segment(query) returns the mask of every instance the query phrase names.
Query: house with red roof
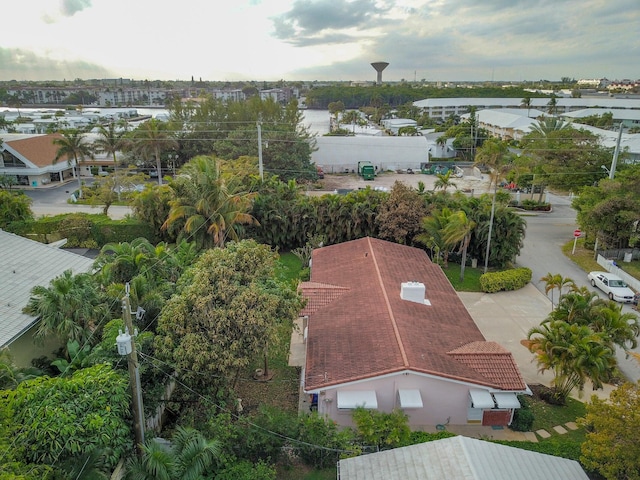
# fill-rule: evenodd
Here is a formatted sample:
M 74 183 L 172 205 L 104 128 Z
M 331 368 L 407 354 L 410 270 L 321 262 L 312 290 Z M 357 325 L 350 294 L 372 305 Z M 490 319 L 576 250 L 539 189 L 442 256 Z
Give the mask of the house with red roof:
M 62 182 L 77 178 L 78 172 L 81 176 L 91 176 L 91 166 L 113 165 L 113 161 L 106 155 L 100 156 L 96 159 L 86 159 L 76 166 L 74 159 L 63 155 L 56 163 L 55 159 L 59 147 L 54 143 L 55 139 L 63 138 L 60 133 L 52 134 L 3 134 L 0 143 L 0 175 L 6 175 L 15 178 L 17 184 L 26 186 L 39 187 L 52 183 Z
M 343 426 L 351 425 L 352 410 L 359 406 L 387 412 L 400 408 L 407 413 L 412 427 L 450 423 L 458 425 L 474 424 L 504 426 L 511 423 L 515 409 L 521 407 L 516 394 L 530 393 L 510 352 L 495 342 L 486 341 L 439 266 L 432 263 L 423 250 L 372 238 L 364 238 L 313 250 L 310 281 L 301 284 L 299 289 L 308 302 L 302 312 L 306 354 L 303 371 L 303 390 L 317 400 L 317 411 Z

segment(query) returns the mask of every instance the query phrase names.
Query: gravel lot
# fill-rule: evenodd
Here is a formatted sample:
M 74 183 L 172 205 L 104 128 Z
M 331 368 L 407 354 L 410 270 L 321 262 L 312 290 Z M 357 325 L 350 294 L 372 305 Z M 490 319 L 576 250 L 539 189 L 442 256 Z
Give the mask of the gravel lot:
M 402 174 L 386 172 L 376 176 L 375 181 L 365 181 L 356 174 L 326 174 L 324 179 L 317 182 L 322 185 L 322 189 L 310 193 L 320 195 L 333 192 L 340 189 L 354 189 L 365 188 L 369 186 L 373 188 L 390 189 L 397 180 L 415 188 L 418 187 L 419 182 L 423 182 L 427 190 L 432 190 L 437 179 L 436 175 L 417 174 Z M 458 190 L 470 193 L 472 191 L 477 194 L 483 193 L 488 191 L 489 183 L 489 179 L 487 175 L 481 176 L 475 176 L 472 169 L 464 169 L 464 177 L 460 178 L 454 178 L 453 181 L 456 185 Z

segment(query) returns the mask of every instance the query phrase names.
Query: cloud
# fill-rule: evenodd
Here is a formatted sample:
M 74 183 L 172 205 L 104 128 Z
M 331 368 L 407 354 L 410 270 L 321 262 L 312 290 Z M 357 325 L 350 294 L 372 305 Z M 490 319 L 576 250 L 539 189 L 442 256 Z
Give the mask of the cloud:
M 72 16 L 76 13 L 81 11 L 91 6 L 91 0 L 61 0 L 61 4 L 60 8 L 61 12 L 64 16 Z
M 331 38 L 331 36 L 321 35 L 323 32 L 339 30 L 356 29 L 369 29 L 388 22 L 382 17 L 392 7 L 384 5 L 380 6 L 375 0 L 296 0 L 291 10 L 272 19 L 275 31 L 274 36 L 279 39 L 298 45 L 309 45 L 314 43 L 311 39 L 318 38 Z
M 69 79 L 82 78 L 103 78 L 117 76 L 104 67 L 88 62 L 82 61 L 62 61 L 38 55 L 28 50 L 20 49 L 9 49 L 0 47 L 0 78 L 7 79 L 39 81 L 65 78 Z

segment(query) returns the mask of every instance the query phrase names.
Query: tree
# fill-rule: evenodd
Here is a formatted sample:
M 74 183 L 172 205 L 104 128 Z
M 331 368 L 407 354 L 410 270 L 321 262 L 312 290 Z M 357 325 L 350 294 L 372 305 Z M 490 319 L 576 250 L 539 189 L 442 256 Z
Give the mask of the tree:
M 529 96 L 525 96 L 521 101 L 521 105 L 522 107 L 527 109 L 527 116 L 529 116 L 529 113 L 531 105 L 531 97 Z
M 239 190 L 233 178 L 225 179 L 221 174 L 216 158 L 200 156 L 193 159 L 181 168 L 179 176 L 170 182 L 170 187 L 174 193 L 174 199 L 169 202 L 170 210 L 162 228 L 167 229 L 177 224 L 182 225 L 182 238 L 186 237 L 195 241 L 200 248 L 223 247 L 228 239 L 239 240 L 238 228 L 242 225 L 255 224 L 256 220 L 248 213 L 252 196 Z
M 448 187 L 452 187 L 457 188 L 457 184 L 451 179 L 452 170 L 448 170 L 445 174 L 435 173 L 437 178 L 434 183 L 434 190 L 442 189 L 445 193 Z
M 218 248 L 206 251 L 196 262 L 191 270 L 183 275 L 189 283 L 182 286 L 181 290 L 168 301 L 160 316 L 155 343 L 158 355 L 177 367 L 182 378 L 202 387 L 210 388 L 215 385 L 223 385 L 267 351 L 267 345 L 279 347 L 275 333 L 280 325 L 291 325 L 302 305 L 299 295 L 289 287 L 275 282 L 275 264 L 277 256 L 268 246 L 258 244 L 250 239 L 236 243 L 231 241 L 224 249 Z
M 552 94 L 550 99 L 547 105 L 548 109 L 548 113 L 553 115 L 553 114 L 557 113 L 557 98 L 555 94 Z
M 179 145 L 170 132 L 167 124 L 155 119 L 150 119 L 142 124 L 128 135 L 129 142 L 128 145 L 129 150 L 138 156 L 141 156 L 143 161 L 147 161 L 149 157 L 153 157 L 155 160 L 158 179 L 158 184 L 162 185 L 161 153 L 167 150 L 177 150 Z
M 48 287 L 37 286 L 32 289 L 30 298 L 24 309 L 24 313 L 40 318 L 35 338 L 42 339 L 50 335 L 56 335 L 64 340 L 75 340 L 84 345 L 91 337 L 99 322 L 106 313 L 101 303 L 98 291 L 89 274 L 80 274 L 74 275 L 71 270 L 67 270 L 51 281 Z
M 562 289 L 565 285 L 569 285 L 571 288 L 571 285 L 575 285 L 574 281 L 570 278 L 566 277 L 562 277 L 562 275 L 558 274 L 553 274 L 549 273 L 543 277 L 539 280 L 545 282 L 545 294 L 548 294 L 551 290 L 551 307 L 553 311 L 554 305 L 554 300 L 553 293 L 556 288 L 559 290 L 559 296 L 562 297 Z
M 532 328 L 528 333 L 529 342 L 528 347 L 531 352 L 535 354 L 540 371 L 552 370 L 554 376 L 553 381 L 553 400 L 559 404 L 565 404 L 570 393 L 575 387 L 581 393 L 587 380 L 591 382 L 594 389 L 602 388 L 603 383 L 609 379 L 616 363 L 615 355 L 603 334 L 595 332 L 585 325 L 572 324 L 561 320 L 554 320 L 543 323 L 538 327 Z
M 78 182 L 79 197 L 82 198 L 82 183 L 80 177 L 80 171 L 79 162 L 84 160 L 87 157 L 93 159 L 94 156 L 90 144 L 87 143 L 83 134 L 77 130 L 67 130 L 62 133 L 62 137 L 54 138 L 53 143 L 58 147 L 56 155 L 53 161 L 54 164 L 63 158 L 67 159 L 68 165 L 74 167 Z
M 168 216 L 170 208 L 169 202 L 173 199 L 173 193 L 168 185 L 158 186 L 152 186 L 147 184 L 142 192 L 136 192 L 131 205 L 134 217 L 139 221 L 143 222 L 149 225 L 156 241 L 162 240 L 170 242 L 174 242 L 179 232 L 178 228 L 162 228 Z
M 612 480 L 625 479 L 640 479 L 640 444 L 637 440 L 637 432 L 640 427 L 640 383 L 632 383 L 628 382 L 613 390 L 608 400 L 601 400 L 595 396 L 591 397 L 591 402 L 586 404 L 586 415 L 581 422 L 586 428 L 586 441 L 581 445 L 582 454 L 580 461 L 588 469 L 600 473 L 604 478 Z
M 451 220 L 453 213 L 449 208 L 445 207 L 440 210 L 434 210 L 427 216 L 423 217 L 421 224 L 422 232 L 415 237 L 415 241 L 424 245 L 430 248 L 435 248 L 436 252 L 435 256 L 436 261 L 442 254 L 444 266 L 447 269 L 449 252 L 456 242 L 445 240 L 445 231 L 450 220 Z
M 220 456 L 220 443 L 214 440 L 207 440 L 201 433 L 194 429 L 178 427 L 172 439 L 171 446 L 166 446 L 159 443 L 154 439 L 148 440 L 143 447 L 142 458 L 131 459 L 127 464 L 125 480 L 197 480 L 205 478 L 205 475 L 213 473 L 216 462 Z
M 131 169 L 120 169 L 105 177 L 101 177 L 94 182 L 91 186 L 84 191 L 85 198 L 91 205 L 101 205 L 103 214 L 107 215 L 109 209 L 116 201 L 127 200 L 131 199 L 140 189 L 144 187 L 147 177 L 145 173 L 133 173 Z
M 27 221 L 33 219 L 33 214 L 31 208 L 32 201 L 31 198 L 24 194 L 20 193 L 15 194 L 12 192 L 0 190 L 0 228 L 5 229 L 14 221 Z
M 412 245 L 414 237 L 420 233 L 420 225 L 421 219 L 427 215 L 427 210 L 424 199 L 419 193 L 412 188 L 400 182 L 395 182 L 391 190 L 389 197 L 380 205 L 377 216 L 375 221 L 379 231 L 378 237 L 384 240 L 388 240 L 405 245 Z
M 14 438 L 11 447 L 16 458 L 24 462 L 52 465 L 101 450 L 106 470 L 112 469 L 121 457 L 132 450 L 132 434 L 127 420 L 130 408 L 128 389 L 128 380 L 125 375 L 116 372 L 108 365 L 102 364 L 77 371 L 70 377 L 42 377 L 20 383 L 15 390 L 0 392 L 0 416 L 7 421 L 6 426 L 9 438 Z
M 466 263 L 467 251 L 470 241 L 472 232 L 476 226 L 475 222 L 469 219 L 464 211 L 460 210 L 451 215 L 442 233 L 444 242 L 448 245 L 454 244 L 459 244 L 462 254 L 460 276 L 460 282 L 464 282 L 464 274 Z
M 125 137 L 126 133 L 126 129 L 118 129 L 114 122 L 110 122 L 107 127 L 101 124 L 98 128 L 99 137 L 93 141 L 93 145 L 96 151 L 110 154 L 113 160 L 115 173 L 114 177 L 115 183 L 114 187 L 119 201 L 120 199 L 120 190 L 118 180 L 117 162 L 116 153 L 122 151 L 128 145 Z

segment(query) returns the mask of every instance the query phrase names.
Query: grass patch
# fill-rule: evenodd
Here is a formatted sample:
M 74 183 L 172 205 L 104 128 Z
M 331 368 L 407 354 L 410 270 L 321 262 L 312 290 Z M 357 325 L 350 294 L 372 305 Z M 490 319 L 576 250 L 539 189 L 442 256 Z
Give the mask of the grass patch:
M 584 403 L 572 398 L 568 398 L 566 406 L 552 405 L 544 401 L 539 394 L 541 390 L 548 388 L 540 385 L 534 385 L 530 387 L 535 394 L 531 397 L 525 397 L 534 415 L 533 431 L 540 429 L 544 429 L 551 433 L 554 432 L 553 427 L 559 425 L 563 425 L 569 422 L 575 422 L 578 418 L 583 417 L 586 413 L 586 408 Z
M 299 465 L 298 466 L 283 468 L 281 467 L 277 469 L 277 478 L 280 480 L 335 480 L 337 476 L 337 470 L 336 468 L 320 470 L 311 470 L 309 466 Z
M 575 253 L 572 254 L 574 241 L 570 241 L 563 245 L 562 250 L 564 254 L 586 272 L 603 270 L 603 267 L 598 264 L 594 257 L 594 250 L 585 248 L 584 243 L 584 239 L 578 239 L 576 246 Z
M 300 277 L 300 273 L 302 268 L 301 261 L 297 256 L 290 252 L 280 253 L 279 261 L 276 267 L 276 273 L 279 278 L 287 282 L 297 282 Z
M 480 277 L 483 273 L 482 268 L 474 268 L 466 267 L 464 274 L 464 281 L 460 283 L 460 264 L 449 263 L 447 268 L 443 267 L 443 271 L 456 291 L 475 292 L 481 292 L 480 283 Z

